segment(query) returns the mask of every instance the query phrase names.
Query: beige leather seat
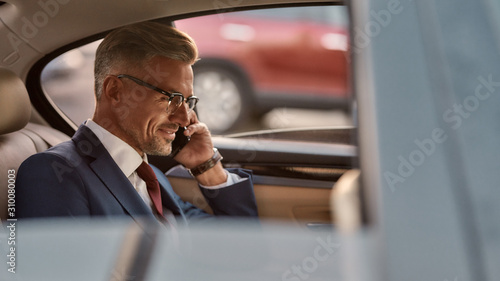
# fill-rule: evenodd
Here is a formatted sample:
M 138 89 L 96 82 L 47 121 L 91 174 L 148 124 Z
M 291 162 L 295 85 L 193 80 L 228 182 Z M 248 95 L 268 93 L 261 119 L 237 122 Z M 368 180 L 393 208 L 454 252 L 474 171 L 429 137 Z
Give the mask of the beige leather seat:
M 70 139 L 67 135 L 48 127 L 32 123 L 29 123 L 31 112 L 31 105 L 28 93 L 22 80 L 14 73 L 9 70 L 0 68 L 0 220 L 5 221 L 8 217 L 7 209 L 8 201 L 8 189 L 14 187 L 13 179 L 21 163 L 27 158 L 33 154 L 43 151 L 55 144 Z

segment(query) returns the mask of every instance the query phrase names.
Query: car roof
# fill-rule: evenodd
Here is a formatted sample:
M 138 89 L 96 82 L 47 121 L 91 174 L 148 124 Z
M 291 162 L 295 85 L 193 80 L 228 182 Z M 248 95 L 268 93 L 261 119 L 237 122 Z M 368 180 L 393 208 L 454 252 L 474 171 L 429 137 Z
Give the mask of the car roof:
M 44 1 L 31 1 L 9 0 L 0 3 L 0 16 L 2 20 L 0 24 L 0 37 L 5 44 L 0 48 L 0 62 L 1 66 L 9 69 L 25 79 L 30 68 L 42 57 L 64 46 L 92 36 L 99 37 L 105 32 L 121 26 L 137 22 L 167 17 L 180 17 L 181 15 L 219 12 L 235 10 L 247 7 L 255 7 L 259 6 L 322 3 L 332 3 L 332 1 L 321 1 L 265 0 L 233 1 L 180 0 L 134 1 L 120 1 L 122 2 L 96 0 L 78 1 L 60 0 Z

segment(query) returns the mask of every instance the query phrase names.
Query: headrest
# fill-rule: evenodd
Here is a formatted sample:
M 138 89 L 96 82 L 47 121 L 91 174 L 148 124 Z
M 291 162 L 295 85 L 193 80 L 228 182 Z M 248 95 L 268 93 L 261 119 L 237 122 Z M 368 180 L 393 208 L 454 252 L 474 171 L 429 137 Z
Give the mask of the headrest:
M 31 106 L 28 93 L 23 82 L 16 74 L 9 70 L 0 68 L 0 135 L 10 133 L 22 129 L 29 121 L 31 113 Z

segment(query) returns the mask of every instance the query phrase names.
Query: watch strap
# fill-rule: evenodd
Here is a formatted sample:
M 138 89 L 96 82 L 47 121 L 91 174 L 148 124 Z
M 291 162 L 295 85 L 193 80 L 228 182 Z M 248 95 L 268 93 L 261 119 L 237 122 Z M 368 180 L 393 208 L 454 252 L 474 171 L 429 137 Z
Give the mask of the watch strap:
M 224 158 L 222 156 L 219 152 L 217 148 L 213 148 L 214 153 L 212 157 L 210 159 L 203 163 L 191 169 L 188 169 L 191 175 L 196 176 L 203 174 L 203 173 L 212 168 L 220 161 Z

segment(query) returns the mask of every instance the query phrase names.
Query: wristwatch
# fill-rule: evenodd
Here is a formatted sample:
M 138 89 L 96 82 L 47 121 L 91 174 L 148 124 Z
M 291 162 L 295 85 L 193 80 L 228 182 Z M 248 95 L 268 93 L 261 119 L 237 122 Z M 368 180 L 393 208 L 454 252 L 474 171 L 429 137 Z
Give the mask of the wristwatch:
M 189 173 L 193 176 L 197 176 L 202 174 L 213 167 L 220 161 L 223 159 L 217 148 L 213 148 L 214 153 L 212 157 L 210 159 L 203 163 L 191 169 L 188 169 Z

